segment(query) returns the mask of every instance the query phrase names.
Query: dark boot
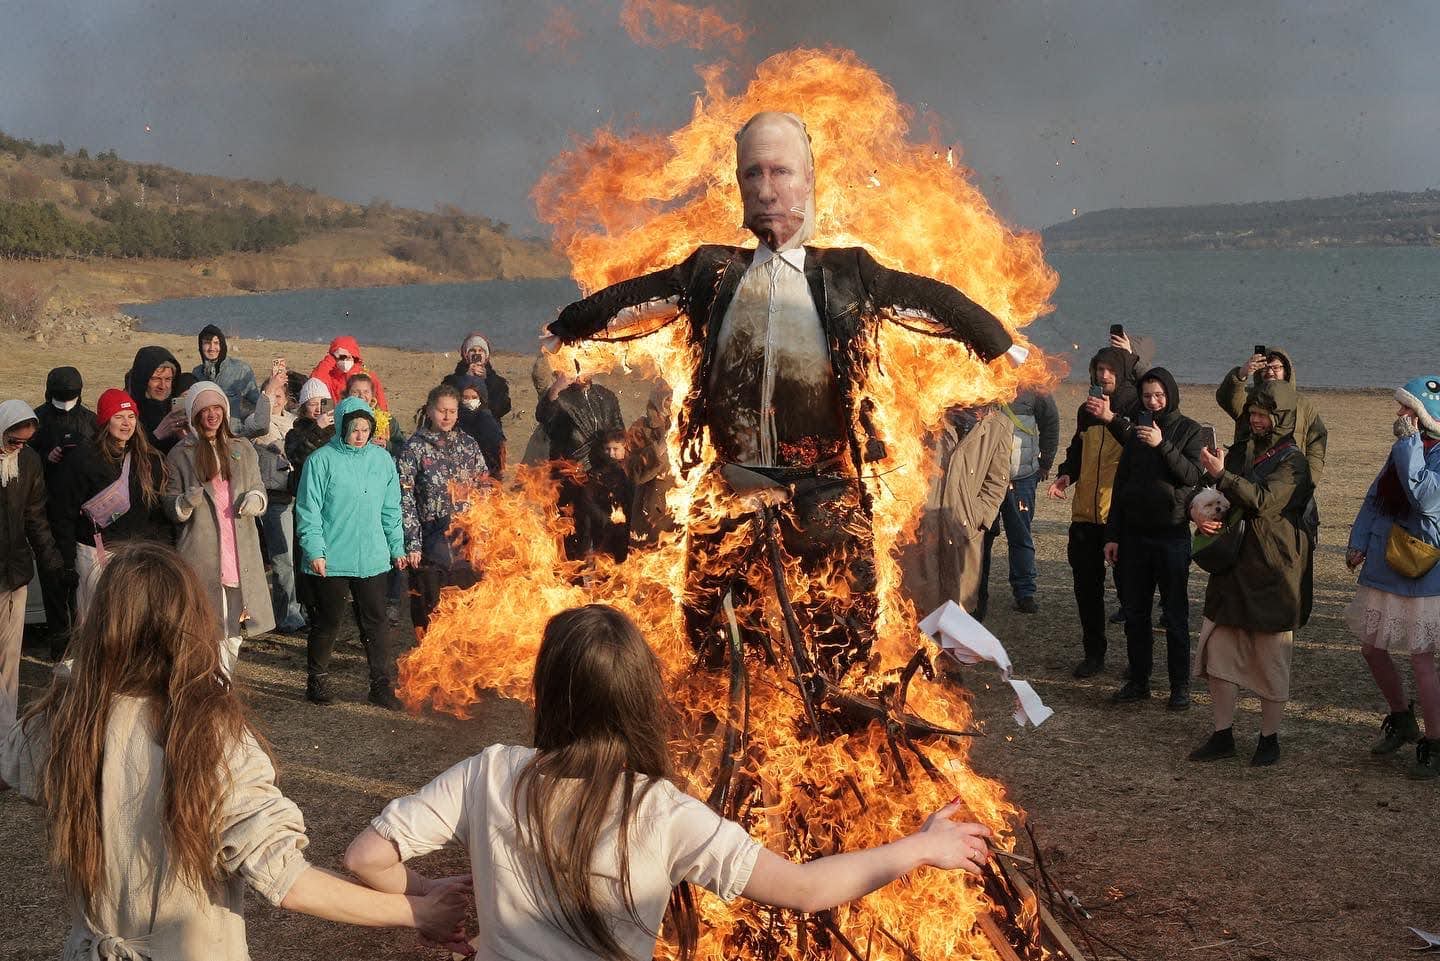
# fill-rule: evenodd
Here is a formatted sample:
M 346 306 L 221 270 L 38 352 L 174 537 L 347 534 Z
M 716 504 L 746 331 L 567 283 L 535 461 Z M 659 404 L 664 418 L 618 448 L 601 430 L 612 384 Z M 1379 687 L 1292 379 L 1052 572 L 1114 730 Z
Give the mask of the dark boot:
M 1190 753 L 1188 758 L 1192 761 L 1207 762 L 1236 756 L 1233 727 L 1213 732 L 1209 739 L 1200 747 Z
M 1133 680 L 1128 680 L 1111 696 L 1111 702 L 1117 704 L 1134 703 L 1150 699 L 1151 695 L 1151 690 L 1148 684 L 1142 684 Z
M 1175 686 L 1171 688 L 1167 707 L 1169 711 L 1187 711 L 1191 704 L 1190 693 L 1188 686 Z
M 1104 660 L 1087 656 L 1075 667 L 1072 673 L 1075 678 L 1088 678 L 1100 673 L 1104 670 Z
M 1380 739 L 1371 746 L 1370 753 L 1376 755 L 1388 755 L 1398 750 L 1406 744 L 1418 741 L 1420 737 L 1419 729 L 1412 702 L 1405 711 L 1388 713 L 1382 721 Z
M 1432 779 L 1440 777 L 1440 740 L 1432 739 L 1420 739 L 1417 743 L 1416 762 L 1407 772 L 1409 777 L 1413 779 Z
M 368 699 L 370 703 L 388 710 L 399 711 L 403 710 L 403 703 L 393 694 L 392 685 L 387 679 L 383 681 L 372 681 L 369 692 Z
M 330 690 L 328 682 L 328 674 L 312 674 L 308 676 L 306 695 L 307 700 L 318 705 L 329 705 L 334 703 L 334 697 Z
M 1274 764 L 1278 761 L 1280 754 L 1278 743 L 1278 734 L 1259 736 L 1256 750 L 1250 762 L 1250 766 L 1269 766 Z

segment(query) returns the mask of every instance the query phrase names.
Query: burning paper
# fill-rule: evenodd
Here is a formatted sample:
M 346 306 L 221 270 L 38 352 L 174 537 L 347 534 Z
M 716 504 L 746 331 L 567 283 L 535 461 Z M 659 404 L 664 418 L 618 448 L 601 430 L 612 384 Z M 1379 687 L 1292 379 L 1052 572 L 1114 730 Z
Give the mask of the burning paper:
M 919 626 L 922 631 L 938 640 L 943 648 L 963 664 L 975 664 L 985 660 L 994 663 L 1001 669 L 1002 677 L 1012 688 L 1016 696 L 1016 707 L 1013 716 L 1017 724 L 1024 727 L 1027 723 L 1037 727 L 1053 714 L 1028 682 L 1011 678 L 1012 661 L 999 640 L 960 606 L 952 601 L 947 602 L 922 620 Z

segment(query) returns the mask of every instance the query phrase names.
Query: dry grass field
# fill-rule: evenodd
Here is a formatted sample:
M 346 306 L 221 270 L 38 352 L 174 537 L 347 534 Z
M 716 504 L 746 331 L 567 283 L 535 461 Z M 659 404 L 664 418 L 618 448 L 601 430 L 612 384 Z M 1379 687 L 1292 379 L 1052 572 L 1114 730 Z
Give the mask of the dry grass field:
M 1035 520 L 1040 562 L 1040 614 L 1029 617 L 1009 609 L 1001 538 L 988 625 L 1009 646 L 1018 675 L 1031 680 L 1056 713 L 1042 728 L 1022 731 L 1011 722 L 1009 697 L 982 667 L 968 672 L 977 715 L 990 732 L 974 746 L 974 768 L 1003 782 L 1031 820 L 1056 879 L 1076 893 L 1093 917 L 1086 926 L 1133 958 L 1196 961 L 1361 961 L 1406 956 L 1411 942 L 1405 926 L 1440 929 L 1440 888 L 1433 863 L 1440 848 L 1440 784 L 1408 781 L 1398 758 L 1374 759 L 1367 752 L 1383 709 L 1341 615 L 1354 590 L 1342 560 L 1348 524 L 1388 446 L 1393 406 L 1384 392 L 1313 394 L 1330 429 L 1330 457 L 1319 498 L 1325 527 L 1317 556 L 1315 617 L 1297 638 L 1293 694 L 1281 733 L 1282 760 L 1270 770 L 1246 766 L 1258 722 L 1258 702 L 1245 700 L 1237 724 L 1242 757 L 1212 765 L 1192 765 L 1184 756 L 1209 733 L 1208 699 L 1201 692 L 1189 713 L 1168 713 L 1163 698 L 1121 709 L 1107 703 L 1124 662 L 1121 630 L 1110 627 L 1112 651 L 1106 674 L 1081 682 L 1069 674 L 1079 655 L 1078 631 L 1064 551 L 1069 504 L 1042 500 Z M 304 641 L 269 636 L 246 646 L 238 675 L 279 759 L 283 787 L 306 813 L 314 863 L 335 867 L 348 840 L 392 797 L 408 792 L 453 762 L 492 743 L 528 737 L 528 708 L 496 697 L 479 704 L 471 720 L 386 713 L 364 704 L 363 654 L 343 641 L 337 654 L 341 703 L 325 709 L 304 702 Z M 9 881 L 0 906 L 0 956 L 21 961 L 56 957 L 67 926 L 67 907 L 46 865 L 44 829 L 38 810 L 12 796 L 0 798 L 0 869 Z M 435 957 L 405 933 L 360 931 L 283 913 L 252 899 L 247 919 L 254 958 Z M 164 342 L 192 363 L 193 340 L 133 334 L 122 344 L 53 343 L 43 348 L 0 334 L 2 393 L 38 401 L 45 370 L 54 363 L 75 363 L 95 388 L 117 382 L 136 345 Z M 402 409 L 414 404 L 453 359 L 382 350 L 366 353 Z M 513 450 L 529 433 L 534 399 L 525 358 L 504 358 L 519 410 L 508 430 Z M 286 354 L 297 369 L 312 362 L 317 346 L 238 341 L 233 350 L 260 366 L 274 353 Z M 33 698 L 50 673 L 38 647 L 29 649 L 22 669 L 22 701 Z M 1224 423 L 1206 388 L 1190 388 L 1182 407 L 1198 419 Z M 420 867 L 448 874 L 463 871 L 463 854 L 445 850 Z M 1193 626 L 1198 626 L 1203 573 L 1191 581 Z M 1068 384 L 1059 397 L 1063 411 L 1073 411 L 1081 391 Z M 621 391 L 631 416 L 645 397 L 639 388 Z

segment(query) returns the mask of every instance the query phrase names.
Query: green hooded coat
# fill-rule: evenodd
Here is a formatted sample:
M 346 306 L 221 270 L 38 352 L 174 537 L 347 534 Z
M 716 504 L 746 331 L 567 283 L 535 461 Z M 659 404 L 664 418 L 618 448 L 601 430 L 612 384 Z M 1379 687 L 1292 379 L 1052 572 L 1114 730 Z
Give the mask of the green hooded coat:
M 1271 347 L 1267 353 L 1279 356 L 1286 369 L 1285 381 L 1297 388 L 1295 440 L 1305 454 L 1310 466 L 1311 477 L 1317 484 L 1323 472 L 1329 433 L 1318 413 L 1305 396 L 1299 394 L 1293 362 L 1287 352 L 1279 348 Z M 1252 382 L 1247 384 L 1243 366 L 1233 368 L 1222 381 L 1216 392 L 1216 401 L 1236 422 L 1233 446 L 1240 447 L 1249 442 L 1249 427 L 1244 416 L 1246 401 L 1262 381 L 1260 373 L 1256 373 Z

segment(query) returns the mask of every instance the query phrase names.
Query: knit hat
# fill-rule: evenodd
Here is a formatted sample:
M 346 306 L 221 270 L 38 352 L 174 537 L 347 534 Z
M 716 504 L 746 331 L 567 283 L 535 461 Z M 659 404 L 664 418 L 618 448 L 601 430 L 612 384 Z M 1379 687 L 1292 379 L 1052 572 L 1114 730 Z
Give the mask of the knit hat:
M 103 392 L 98 400 L 96 414 L 97 424 L 102 430 L 117 413 L 123 411 L 129 411 L 138 414 L 135 402 L 131 396 L 121 389 L 111 388 Z
M 1428 375 L 1413 379 L 1395 391 L 1394 395 L 1397 402 L 1415 411 L 1421 428 L 1432 437 L 1440 437 L 1440 376 Z
M 326 382 L 318 378 L 312 377 L 305 381 L 298 394 L 298 403 L 302 407 L 311 400 L 319 398 L 324 399 L 331 399 L 330 389 Z
M 461 347 L 461 357 L 466 356 L 471 349 L 475 347 L 482 347 L 488 357 L 491 353 L 491 349 L 487 338 L 478 332 L 472 332 L 463 341 Z
M 207 407 L 219 404 L 223 409 L 228 420 L 230 414 L 230 405 L 229 398 L 218 384 L 210 381 L 200 381 L 193 385 L 185 394 L 185 405 L 187 421 L 193 421 L 196 414 Z

